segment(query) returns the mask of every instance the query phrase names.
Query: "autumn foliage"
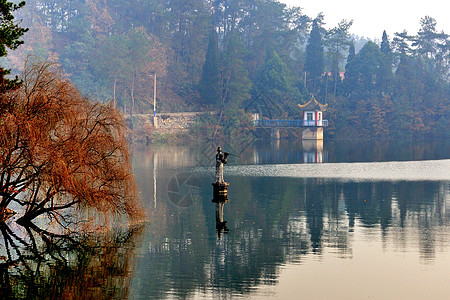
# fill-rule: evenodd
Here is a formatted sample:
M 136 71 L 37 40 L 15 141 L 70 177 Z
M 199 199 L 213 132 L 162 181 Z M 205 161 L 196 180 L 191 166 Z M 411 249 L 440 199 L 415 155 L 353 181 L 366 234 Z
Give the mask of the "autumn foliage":
M 105 214 L 127 214 L 132 220 L 143 216 L 137 201 L 137 196 L 125 134 L 124 120 L 112 106 L 91 102 L 81 95 L 76 88 L 48 63 L 41 63 L 26 67 L 22 76 L 23 84 L 20 88 L 0 95 L 0 216 L 4 214 L 9 204 L 16 203 L 23 207 L 19 221 L 28 222 L 42 215 L 62 224 L 66 222 L 67 212 L 73 212 L 73 208 L 94 208 Z

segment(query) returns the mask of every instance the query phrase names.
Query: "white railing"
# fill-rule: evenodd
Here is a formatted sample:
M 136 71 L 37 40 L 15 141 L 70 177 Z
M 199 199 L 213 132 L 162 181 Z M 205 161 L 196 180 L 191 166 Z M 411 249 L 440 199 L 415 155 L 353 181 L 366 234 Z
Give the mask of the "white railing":
M 314 126 L 320 126 L 318 127 L 324 126 L 322 127 L 328 126 L 328 120 L 303 120 L 303 126 L 311 127 Z
M 311 127 L 315 126 L 319 127 L 323 127 L 328 126 L 328 120 L 278 120 L 258 119 L 260 120 L 255 120 L 255 126 L 258 127 Z

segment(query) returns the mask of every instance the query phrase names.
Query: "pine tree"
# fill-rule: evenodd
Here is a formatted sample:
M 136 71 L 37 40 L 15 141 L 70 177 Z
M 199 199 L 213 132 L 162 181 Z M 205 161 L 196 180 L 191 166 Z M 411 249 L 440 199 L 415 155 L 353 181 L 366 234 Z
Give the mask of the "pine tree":
M 217 36 L 215 30 L 213 30 L 210 35 L 208 44 L 208 48 L 206 54 L 206 59 L 204 64 L 201 78 L 199 84 L 199 92 L 201 97 L 202 103 L 209 105 L 219 105 L 221 102 L 220 84 L 219 69 L 219 53 L 217 40 Z
M 333 98 L 336 98 L 337 86 L 340 81 L 340 77 L 339 75 L 340 69 L 340 65 L 341 61 L 345 58 L 344 54 L 347 50 L 350 44 L 349 37 L 349 30 L 353 22 L 354 21 L 350 21 L 342 20 L 337 26 L 329 30 L 327 36 L 326 43 L 327 51 L 327 55 L 329 58 L 330 68 L 332 73 L 334 84 Z
M 29 29 L 20 28 L 14 20 L 13 12 L 17 10 L 25 5 L 25 1 L 20 2 L 19 4 L 15 4 L 6 0 L 0 0 L 0 57 L 5 57 L 7 54 L 7 48 L 14 50 L 18 47 L 23 43 L 20 39 L 24 33 Z M 17 87 L 20 81 L 17 77 L 11 80 L 4 77 L 10 73 L 10 69 L 4 69 L 0 67 L 0 93 L 10 89 Z
M 306 77 L 307 86 L 313 93 L 317 93 L 319 84 L 324 68 L 324 49 L 321 36 L 320 29 L 317 19 L 314 19 L 312 27 L 306 48 L 306 60 L 304 69 L 306 73 L 307 79 Z
M 420 20 L 421 26 L 420 30 L 418 32 L 417 36 L 414 37 L 413 46 L 417 47 L 416 51 L 418 54 L 428 58 L 434 58 L 437 52 L 441 41 L 445 44 L 447 39 L 448 39 L 448 35 L 444 33 L 438 33 L 436 27 L 437 23 L 435 19 L 428 16 L 426 16 Z

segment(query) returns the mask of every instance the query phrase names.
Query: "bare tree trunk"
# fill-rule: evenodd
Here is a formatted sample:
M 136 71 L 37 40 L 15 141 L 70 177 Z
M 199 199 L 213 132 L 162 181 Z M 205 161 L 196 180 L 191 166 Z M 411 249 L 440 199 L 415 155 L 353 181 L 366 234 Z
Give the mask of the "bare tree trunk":
M 134 92 L 135 78 L 135 74 L 133 74 L 132 79 L 132 84 L 130 93 L 131 95 L 131 114 L 130 112 L 131 120 L 131 129 L 133 129 L 133 116 L 135 103 L 134 98 Z
M 214 141 L 216 134 L 217 136 L 217 131 L 223 115 L 223 112 L 225 104 L 225 100 L 227 96 L 228 89 L 229 83 L 231 76 L 228 76 L 227 80 L 226 81 L 226 87 L 227 87 L 223 93 L 223 94 L 221 98 L 222 105 L 221 103 L 221 108 L 217 124 L 216 124 L 214 133 L 212 139 Z
M 221 121 L 223 115 L 223 111 L 224 107 L 222 104 L 220 111 L 219 117 L 217 123 L 215 127 L 214 133 L 212 137 L 213 142 L 217 133 L 218 127 Z
M 334 86 L 334 99 L 336 99 L 337 81 L 337 77 L 338 77 L 337 75 L 338 71 L 335 71 Z
M 117 78 L 115 75 L 114 79 L 113 92 L 113 104 L 115 110 L 116 108 L 116 88 Z
M 131 115 L 133 115 L 135 103 L 134 97 L 134 93 L 135 79 L 135 74 L 133 74 L 132 78 L 131 95 L 132 104 L 131 109 Z

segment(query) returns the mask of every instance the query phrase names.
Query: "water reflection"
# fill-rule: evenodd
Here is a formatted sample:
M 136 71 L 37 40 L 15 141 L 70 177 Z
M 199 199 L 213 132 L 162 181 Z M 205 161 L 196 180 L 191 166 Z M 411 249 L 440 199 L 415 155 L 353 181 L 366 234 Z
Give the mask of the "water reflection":
M 221 188 L 214 183 L 213 184 L 213 198 L 212 202 L 216 204 L 215 218 L 216 222 L 216 227 L 218 238 L 221 239 L 223 233 L 227 233 L 229 232 L 228 225 L 227 221 L 224 220 L 224 214 L 223 210 L 225 203 L 229 202 L 227 191 L 228 185 L 224 186 Z
M 304 264 L 311 256 L 323 261 L 331 255 L 352 263 L 356 249 L 370 252 L 369 245 L 364 246 L 365 239 L 382 245 L 384 251 L 380 256 L 389 253 L 416 253 L 417 257 L 413 264 L 431 264 L 446 257 L 448 252 L 450 209 L 449 181 L 370 181 L 360 182 L 326 178 L 299 178 L 226 175 L 229 182 L 228 197 L 233 200 L 226 204 L 211 204 L 211 178 L 206 175 L 197 174 L 200 184 L 198 201 L 190 207 L 177 207 L 160 193 L 158 209 L 151 209 L 151 224 L 146 229 L 144 241 L 133 281 L 132 297 L 140 299 L 152 297 L 161 298 L 169 297 L 194 298 L 200 295 L 218 297 L 238 295 L 253 295 L 260 286 L 278 286 L 282 266 L 293 264 Z M 446 275 L 435 270 L 417 275 L 438 282 Z M 139 172 L 142 187 L 151 177 L 151 173 Z M 223 221 L 232 229 L 225 236 L 221 230 Z M 353 274 L 340 274 L 351 282 Z M 382 260 L 383 256 L 373 257 L 373 262 Z M 364 263 L 370 266 L 370 259 Z
M 450 140 L 437 140 L 349 140 L 341 141 L 325 140 L 319 141 L 283 140 L 276 144 L 265 141 L 260 141 L 246 148 L 241 155 L 240 164 L 276 164 L 330 162 L 330 163 L 351 162 L 372 162 L 395 161 L 429 160 L 446 159 L 450 159 Z
M 318 163 L 327 162 L 328 160 L 328 155 L 327 151 L 324 151 L 323 144 L 323 140 L 302 140 L 303 158 L 303 162 L 306 163 Z
M 0 266 L 0 299 L 84 299 L 88 298 L 99 299 L 127 299 L 135 261 L 134 249 L 142 232 L 142 227 L 93 235 L 66 235 L 50 233 L 31 224 L 25 227 L 17 225 L 13 222 L 0 222 L 0 228 L 2 240 L 0 244 L 1 257 Z
M 214 146 L 210 151 L 168 147 L 144 149 L 134 153 L 134 167 L 149 221 L 147 227 L 83 236 L 67 236 L 49 233 L 33 226 L 23 227 L 11 222 L 0 222 L 0 298 L 111 298 L 116 299 L 183 298 L 220 298 L 268 296 L 259 290 L 263 287 L 279 288 L 286 282 L 285 269 L 295 270 L 283 294 L 292 298 L 298 295 L 299 285 L 303 284 L 302 297 L 317 298 L 317 290 L 334 291 L 343 286 L 333 287 L 331 282 L 358 282 L 358 288 L 364 287 L 387 293 L 389 289 L 379 289 L 389 276 L 389 286 L 410 291 L 408 295 L 422 295 L 428 285 L 411 285 L 411 276 L 433 285 L 433 299 L 446 297 L 450 291 L 447 282 L 448 277 L 450 234 L 450 183 L 448 179 L 448 161 L 430 161 L 339 164 L 302 164 L 307 145 L 292 145 L 289 151 L 283 143 L 266 146 L 274 147 L 268 155 L 252 146 L 244 150 L 238 163 L 251 164 L 256 151 L 260 163 L 272 163 L 264 166 L 251 166 L 255 172 L 249 174 L 247 166 L 231 166 L 227 179 L 231 184 L 226 198 L 211 204 L 214 167 Z M 337 166 L 349 173 L 372 173 L 368 166 L 381 166 L 380 177 L 366 175 L 364 181 L 346 179 L 342 176 L 303 176 L 304 171 Z M 423 145 L 410 149 L 397 148 L 407 156 L 420 153 L 419 158 L 446 158 L 442 151 L 449 144 L 443 143 L 443 147 Z M 402 165 L 415 166 L 417 172 L 422 171 L 424 177 L 412 179 L 408 176 L 389 178 L 389 173 L 405 173 Z M 396 155 L 385 153 L 393 147 L 371 149 L 369 160 L 386 159 Z M 327 149 L 330 159 L 336 161 L 335 156 L 344 146 L 336 145 Z M 341 298 L 366 298 L 354 288 Z M 210 173 L 195 173 L 191 167 L 210 166 Z M 351 159 L 362 160 L 360 150 L 355 150 Z M 392 294 L 381 294 L 379 298 L 393 298 Z M 313 145 L 313 151 L 320 151 L 321 145 Z M 262 169 L 270 169 L 273 174 L 263 174 Z M 390 276 L 393 269 L 400 276 Z M 340 298 L 331 293 L 328 298 Z M 307 286 L 319 286 L 316 290 Z
M 261 169 L 251 174 L 233 175 L 233 171 L 226 174 L 230 185 L 228 196 L 232 201 L 218 205 L 211 203 L 214 167 L 212 159 L 209 173 L 193 173 L 198 183 L 195 187 L 196 197 L 190 206 L 177 206 L 167 195 L 171 180 L 186 172 L 192 172 L 191 168 L 178 169 L 173 161 L 173 167 L 158 166 L 156 170 L 158 185 L 158 206 L 146 203 L 150 222 L 145 230 L 130 294 L 132 298 L 140 299 L 155 298 L 215 298 L 258 294 L 260 287 L 278 287 L 284 278 L 283 271 L 287 266 L 303 266 L 298 272 L 306 272 L 312 261 L 326 262 L 333 258 L 339 259 L 341 268 L 347 268 L 361 262 L 361 253 L 366 253 L 363 262 L 364 267 L 374 270 L 366 282 L 362 276 L 357 278 L 361 286 L 373 287 L 373 278 L 384 278 L 389 275 L 380 266 L 385 260 L 390 262 L 386 269 L 393 268 L 407 273 L 410 268 L 417 269 L 416 275 L 434 284 L 437 295 L 444 295 L 448 290 L 443 281 L 450 262 L 448 257 L 450 209 L 450 186 L 448 180 L 435 180 L 431 174 L 427 180 L 381 180 L 374 178 L 362 181 L 322 177 L 307 178 L 302 176 L 277 177 L 261 174 Z M 136 175 L 145 196 L 152 200 L 154 172 L 135 163 Z M 186 148 L 182 164 L 186 167 L 196 166 L 196 152 Z M 338 275 L 342 281 L 355 282 L 354 272 L 343 272 Z M 406 286 L 406 277 L 399 276 L 392 279 L 392 285 Z M 353 172 L 365 172 L 365 164 L 349 164 Z M 398 258 L 399 254 L 413 256 L 406 264 Z M 154 155 L 151 150 L 143 154 L 136 153 L 135 162 L 142 160 L 139 155 Z M 247 161 L 250 149 L 242 155 L 240 163 Z M 382 163 L 386 168 L 388 174 L 393 169 L 391 163 Z M 226 222 L 229 233 L 223 234 L 222 222 Z M 430 162 L 412 162 L 420 168 Z M 248 166 L 230 166 L 228 170 L 243 168 Z M 274 167 L 286 169 L 293 165 L 279 165 Z M 288 286 L 294 294 L 298 286 Z M 302 166 L 326 167 L 330 164 Z M 330 283 L 325 281 L 320 283 L 326 288 Z M 191 193 L 193 189 L 186 189 L 185 193 Z M 312 293 L 305 298 L 315 298 Z M 379 246 L 382 250 L 374 253 Z M 271 159 L 278 155 L 272 153 Z
M 228 233 L 229 231 L 227 221 L 224 220 L 223 207 L 224 209 L 225 202 L 217 202 L 216 205 L 216 215 L 215 213 L 216 219 L 216 226 L 217 234 L 219 239 L 221 238 L 223 233 Z

